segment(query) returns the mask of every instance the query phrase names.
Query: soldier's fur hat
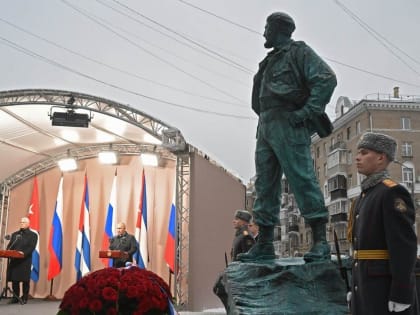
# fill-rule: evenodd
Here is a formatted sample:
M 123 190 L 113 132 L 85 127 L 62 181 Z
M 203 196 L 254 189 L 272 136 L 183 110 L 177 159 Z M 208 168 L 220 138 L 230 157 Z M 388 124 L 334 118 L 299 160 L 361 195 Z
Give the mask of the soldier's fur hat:
M 274 22 L 278 23 L 279 28 L 279 32 L 280 32 L 290 37 L 296 28 L 294 20 L 287 14 L 283 12 L 275 12 L 273 13 L 267 17 L 267 22 L 269 23 Z
M 378 133 L 373 133 L 369 132 L 364 134 L 358 143 L 357 149 L 364 148 L 372 150 L 381 153 L 385 153 L 390 162 L 394 161 L 397 144 L 395 139 L 387 135 Z
M 252 216 L 248 211 L 244 210 L 236 210 L 235 214 L 235 218 L 240 219 L 249 223 L 252 217 Z

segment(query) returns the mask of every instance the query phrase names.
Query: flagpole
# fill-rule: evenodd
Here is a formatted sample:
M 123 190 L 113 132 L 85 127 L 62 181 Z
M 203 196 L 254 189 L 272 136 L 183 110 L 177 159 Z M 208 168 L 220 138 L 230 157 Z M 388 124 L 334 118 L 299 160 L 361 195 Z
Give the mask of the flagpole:
M 172 275 L 171 270 L 168 266 L 169 278 L 169 284 L 168 282 L 170 290 L 172 293 Z
M 57 301 L 58 299 L 54 296 L 52 292 L 53 292 L 53 279 L 51 279 L 50 284 L 50 293 L 47 297 L 46 296 L 44 300 L 53 301 Z

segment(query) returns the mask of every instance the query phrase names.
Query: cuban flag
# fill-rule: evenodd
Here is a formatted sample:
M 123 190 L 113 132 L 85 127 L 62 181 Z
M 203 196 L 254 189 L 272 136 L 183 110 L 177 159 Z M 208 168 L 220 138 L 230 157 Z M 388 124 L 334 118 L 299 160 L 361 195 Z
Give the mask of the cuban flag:
M 110 246 L 109 240 L 113 237 L 116 226 L 116 203 L 117 197 L 116 180 L 117 176 L 115 174 L 113 181 L 111 191 L 110 199 L 108 207 L 105 225 L 102 245 L 102 249 L 105 250 L 109 249 L 109 244 Z M 112 259 L 103 258 L 102 261 L 105 266 L 112 266 Z
M 170 210 L 170 214 L 168 228 L 165 250 L 165 260 L 171 272 L 174 273 L 175 267 L 175 244 L 176 236 L 175 232 L 176 228 L 176 208 L 175 204 L 176 190 L 176 182 L 175 184 L 171 206 Z
M 84 182 L 84 189 L 80 212 L 79 228 L 78 233 L 76 248 L 75 261 L 75 267 L 78 280 L 86 274 L 91 271 L 90 246 L 90 223 L 89 204 L 89 200 L 88 183 L 87 176 L 85 173 Z
M 63 207 L 63 177 L 61 177 L 56 202 L 49 238 L 48 249 L 50 254 L 50 258 L 48 268 L 48 280 L 50 280 L 57 276 L 61 272 L 62 264 L 62 248 L 63 234 L 62 229 Z
M 40 212 L 39 199 L 38 188 L 37 177 L 35 176 L 34 178 L 32 195 L 27 217 L 29 218 L 30 222 L 29 226 L 32 231 L 38 234 L 38 238 L 37 243 L 35 249 L 32 253 L 31 279 L 36 283 L 39 279 L 39 268 L 40 264 L 39 245 L 39 222 Z
M 136 228 L 135 233 L 135 237 L 139 246 L 137 251 L 134 256 L 138 266 L 141 268 L 147 269 L 148 261 L 148 247 L 147 242 L 148 244 L 147 235 L 147 202 L 145 174 L 143 168 L 142 177 L 142 183 L 141 190 L 139 207 L 137 213 Z

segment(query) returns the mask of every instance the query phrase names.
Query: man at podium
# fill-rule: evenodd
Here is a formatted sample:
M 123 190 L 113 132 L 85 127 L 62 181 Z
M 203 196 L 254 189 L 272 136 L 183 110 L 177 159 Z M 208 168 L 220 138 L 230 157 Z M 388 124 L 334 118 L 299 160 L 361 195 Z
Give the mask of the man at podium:
M 133 235 L 128 234 L 126 231 L 126 224 L 121 222 L 117 224 L 117 235 L 111 238 L 109 248 L 111 250 L 119 250 L 127 254 L 123 257 L 119 258 L 114 258 L 112 266 L 115 267 L 125 267 L 127 262 L 133 262 L 133 255 L 137 250 L 137 244 L 135 239 Z
M 10 258 L 7 270 L 7 282 L 12 282 L 12 289 L 15 295 L 9 303 L 18 303 L 19 299 L 16 297 L 21 297 L 22 303 L 27 303 L 30 285 L 30 278 L 32 258 L 32 253 L 35 249 L 38 238 L 37 234 L 29 229 L 30 221 L 26 216 L 20 219 L 20 229 L 12 234 L 9 242 L 7 246 L 7 250 L 16 250 L 23 253 L 23 258 Z M 20 282 L 22 282 L 22 288 L 23 296 L 20 295 Z

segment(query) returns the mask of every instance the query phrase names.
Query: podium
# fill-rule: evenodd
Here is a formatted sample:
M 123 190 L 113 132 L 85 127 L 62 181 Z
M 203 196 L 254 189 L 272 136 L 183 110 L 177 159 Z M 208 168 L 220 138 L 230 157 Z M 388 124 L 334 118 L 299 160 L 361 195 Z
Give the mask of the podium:
M 103 258 L 118 259 L 122 259 L 127 258 L 129 257 L 128 253 L 123 251 L 117 250 L 102 250 L 100 251 L 99 252 L 99 258 Z
M 15 250 L 0 250 L 0 258 L 5 258 L 9 259 L 11 258 L 16 259 L 20 259 L 24 258 L 24 256 L 23 252 Z M 7 295 L 7 292 L 11 293 L 12 296 L 17 299 L 20 304 L 24 304 L 23 300 L 12 291 L 7 285 L 7 280 L 4 288 L 1 293 L 0 298 L 0 300 Z
M 0 257 L 5 258 L 23 258 L 24 256 L 23 252 L 15 250 L 0 250 Z

